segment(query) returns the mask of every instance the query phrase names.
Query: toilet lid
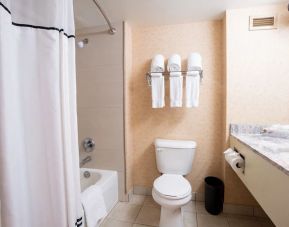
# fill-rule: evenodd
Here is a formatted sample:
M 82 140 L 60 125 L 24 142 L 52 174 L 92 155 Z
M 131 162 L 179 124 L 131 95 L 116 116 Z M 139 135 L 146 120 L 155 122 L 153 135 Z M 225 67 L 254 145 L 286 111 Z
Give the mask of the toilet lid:
M 182 175 L 170 174 L 163 174 L 163 175 L 159 177 L 154 181 L 154 185 L 153 185 L 156 192 L 157 192 L 161 195 L 168 197 L 177 198 L 181 198 L 185 197 L 189 194 L 191 193 L 191 186 L 189 182 Z

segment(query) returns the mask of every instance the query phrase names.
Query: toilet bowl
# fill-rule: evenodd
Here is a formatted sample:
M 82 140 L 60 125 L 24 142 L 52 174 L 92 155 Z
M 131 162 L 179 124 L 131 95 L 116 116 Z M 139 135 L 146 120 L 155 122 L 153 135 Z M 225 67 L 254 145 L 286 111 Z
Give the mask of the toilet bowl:
M 159 171 L 162 175 L 155 180 L 153 185 L 152 194 L 153 198 L 161 207 L 160 227 L 184 227 L 182 212 L 181 207 L 188 203 L 192 199 L 191 186 L 189 182 L 183 176 L 191 172 L 196 146 L 196 142 L 192 141 L 173 140 L 155 139 L 155 147 L 157 167 Z
M 182 214 L 181 207 L 188 203 L 192 199 L 191 190 L 191 186 L 189 182 L 181 175 L 173 174 L 164 174 L 157 178 L 154 182 L 153 186 L 152 195 L 155 201 L 161 206 L 161 210 L 160 227 L 184 227 L 183 222 L 183 218 Z

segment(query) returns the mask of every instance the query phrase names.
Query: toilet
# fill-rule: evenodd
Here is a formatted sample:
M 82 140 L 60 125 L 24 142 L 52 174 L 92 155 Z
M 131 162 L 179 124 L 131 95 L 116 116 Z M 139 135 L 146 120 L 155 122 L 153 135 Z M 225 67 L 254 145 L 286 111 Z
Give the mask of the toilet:
M 161 207 L 160 227 L 184 227 L 181 207 L 188 203 L 192 199 L 191 186 L 188 180 L 183 177 L 190 173 L 192 168 L 192 164 L 196 148 L 196 142 L 185 140 L 174 140 L 156 139 L 155 144 L 156 162 L 158 170 L 162 175 L 156 179 L 153 184 L 152 195 L 156 203 L 158 203 Z

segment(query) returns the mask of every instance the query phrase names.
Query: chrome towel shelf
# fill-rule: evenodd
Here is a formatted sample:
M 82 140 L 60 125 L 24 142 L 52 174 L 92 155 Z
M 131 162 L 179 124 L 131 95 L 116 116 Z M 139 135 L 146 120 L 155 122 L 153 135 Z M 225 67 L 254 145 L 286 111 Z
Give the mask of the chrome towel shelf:
M 190 76 L 196 76 L 194 75 L 187 75 L 188 73 L 193 72 L 199 72 L 199 74 L 202 82 L 203 78 L 203 70 L 192 70 L 190 71 L 179 71 L 167 72 L 169 71 L 163 72 L 147 72 L 146 75 L 146 79 L 149 86 L 151 86 L 151 82 L 152 74 L 157 73 L 162 74 L 162 77 L 163 75 L 165 79 L 169 79 L 169 77 L 178 77 L 178 75 L 170 75 L 170 73 L 181 73 L 181 76 L 185 77 Z

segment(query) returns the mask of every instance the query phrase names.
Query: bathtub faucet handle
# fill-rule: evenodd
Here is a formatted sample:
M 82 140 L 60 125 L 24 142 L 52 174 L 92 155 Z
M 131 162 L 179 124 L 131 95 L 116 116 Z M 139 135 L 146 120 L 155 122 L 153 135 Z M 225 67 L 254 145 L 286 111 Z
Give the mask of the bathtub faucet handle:
M 83 142 L 83 147 L 85 151 L 86 152 L 88 153 L 93 151 L 95 147 L 95 143 L 93 139 L 88 137 L 89 138 L 85 138 Z

